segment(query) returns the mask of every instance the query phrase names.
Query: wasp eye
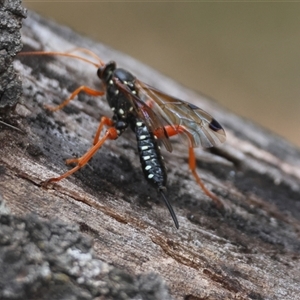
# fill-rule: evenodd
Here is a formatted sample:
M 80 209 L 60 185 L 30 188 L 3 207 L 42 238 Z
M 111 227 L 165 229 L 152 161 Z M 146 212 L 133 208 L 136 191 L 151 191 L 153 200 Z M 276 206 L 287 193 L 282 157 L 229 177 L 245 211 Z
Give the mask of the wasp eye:
M 103 67 L 98 68 L 97 72 L 97 76 L 101 79 L 103 78 L 103 71 L 105 66 Z

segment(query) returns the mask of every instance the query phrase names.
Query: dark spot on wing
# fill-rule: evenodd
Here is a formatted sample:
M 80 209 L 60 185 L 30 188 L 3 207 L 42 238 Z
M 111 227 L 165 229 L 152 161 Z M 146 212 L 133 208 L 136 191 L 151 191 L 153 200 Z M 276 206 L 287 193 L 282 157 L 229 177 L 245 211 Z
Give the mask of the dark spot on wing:
M 199 108 L 195 105 L 190 103 L 188 103 L 188 106 L 193 110 L 197 109 Z
M 209 128 L 216 132 L 220 130 L 223 130 L 222 126 L 213 118 L 210 123 L 209 126 Z

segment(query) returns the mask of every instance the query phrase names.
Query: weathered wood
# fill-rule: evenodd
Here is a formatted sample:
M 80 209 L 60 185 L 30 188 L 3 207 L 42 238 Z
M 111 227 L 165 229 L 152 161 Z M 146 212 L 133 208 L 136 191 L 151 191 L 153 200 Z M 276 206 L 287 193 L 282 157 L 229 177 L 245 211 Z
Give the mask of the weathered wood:
M 224 202 L 225 210 L 219 211 L 201 191 L 190 174 L 187 163 L 187 146 L 179 140 L 175 140 L 173 153 L 164 155 L 169 170 L 168 196 L 176 212 L 181 228 L 176 230 L 169 214 L 156 192 L 144 179 L 140 169 L 134 134 L 128 131 L 116 141 L 110 141 L 99 151 L 88 165 L 73 176 L 46 189 L 40 187 L 41 181 L 64 172 L 69 168 L 63 164 L 65 159 L 83 154 L 91 145 L 100 117 L 111 113 L 105 99 L 81 95 L 62 111 L 49 114 L 42 105 L 62 102 L 79 84 L 101 88 L 94 69 L 84 63 L 65 58 L 39 57 L 25 57 L 15 63 L 23 82 L 24 94 L 21 104 L 17 106 L 18 126 L 24 134 L 7 127 L 2 127 L 0 135 L 0 192 L 13 212 L 19 216 L 30 211 L 46 218 L 58 217 L 64 221 L 82 224 L 94 241 L 95 251 L 101 259 L 133 274 L 155 271 L 164 278 L 174 299 L 299 299 L 300 289 L 300 188 L 300 151 L 282 139 L 248 121 L 234 115 L 218 105 L 179 85 L 175 82 L 133 59 L 103 45 L 77 35 L 69 29 L 49 22 L 30 13 L 23 27 L 23 41 L 26 50 L 42 50 L 65 51 L 75 47 L 85 47 L 95 52 L 105 61 L 113 59 L 121 66 L 128 69 L 142 80 L 168 93 L 197 105 L 212 114 L 226 128 L 227 140 L 226 145 L 208 152 L 197 150 L 198 170 L 205 182 Z

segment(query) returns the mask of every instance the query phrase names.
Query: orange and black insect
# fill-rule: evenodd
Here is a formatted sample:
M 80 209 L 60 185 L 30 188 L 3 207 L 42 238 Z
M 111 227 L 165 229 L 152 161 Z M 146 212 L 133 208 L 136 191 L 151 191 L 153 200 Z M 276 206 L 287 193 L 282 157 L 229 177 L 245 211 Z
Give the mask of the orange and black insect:
M 105 94 L 113 113 L 112 118 L 102 117 L 94 139 L 93 146 L 80 158 L 67 159 L 66 164 L 76 163 L 75 167 L 58 177 L 51 178 L 43 182 L 44 187 L 51 182 L 57 182 L 69 176 L 85 165 L 106 141 L 117 139 L 129 126 L 136 135 L 138 150 L 143 172 L 147 181 L 158 189 L 171 215 L 176 227 L 179 228 L 178 220 L 172 207 L 165 194 L 167 177 L 165 165 L 159 147 L 159 140 L 163 143 L 166 149 L 171 153 L 172 149 L 169 137 L 180 134 L 186 135 L 189 142 L 189 166 L 197 182 L 208 196 L 220 207 L 222 203 L 215 195 L 206 188 L 196 172 L 196 161 L 193 147 L 211 147 L 225 141 L 225 131 L 217 121 L 207 113 L 193 104 L 172 97 L 140 81 L 128 71 L 118 67 L 114 61 L 105 64 L 93 53 L 86 49 L 75 49 L 90 54 L 98 59 L 98 63 L 94 63 L 84 58 L 71 53 L 51 52 L 24 52 L 20 55 L 57 55 L 77 58 L 93 64 L 97 67 L 97 74 L 105 89 L 101 91 L 82 86 L 75 90 L 68 99 L 56 107 L 46 107 L 52 111 L 60 110 L 81 92 L 94 96 L 101 96 Z M 104 126 L 108 127 L 103 137 L 100 136 Z

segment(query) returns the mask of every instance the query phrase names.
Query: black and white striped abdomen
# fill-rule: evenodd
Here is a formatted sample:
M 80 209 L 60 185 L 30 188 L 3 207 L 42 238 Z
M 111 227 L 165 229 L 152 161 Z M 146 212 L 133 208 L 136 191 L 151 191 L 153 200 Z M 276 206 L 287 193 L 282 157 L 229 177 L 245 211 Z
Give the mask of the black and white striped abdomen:
M 159 188 L 164 188 L 166 184 L 167 175 L 166 174 L 166 169 L 158 145 L 157 141 L 153 133 L 149 131 L 146 125 L 141 121 L 137 119 L 135 126 L 135 131 L 138 145 L 138 149 L 140 158 L 140 160 L 145 178 L 152 184 Z

